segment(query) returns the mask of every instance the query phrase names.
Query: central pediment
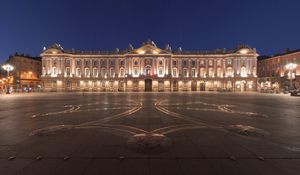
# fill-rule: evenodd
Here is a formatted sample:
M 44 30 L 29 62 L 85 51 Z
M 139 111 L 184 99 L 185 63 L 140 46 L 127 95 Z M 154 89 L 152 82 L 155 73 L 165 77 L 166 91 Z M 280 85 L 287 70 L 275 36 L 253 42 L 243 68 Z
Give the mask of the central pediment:
M 154 42 L 150 40 L 147 40 L 149 41 L 143 43 L 142 46 L 136 49 L 132 49 L 128 54 L 148 54 L 146 55 L 153 54 L 167 54 L 171 53 L 167 51 L 162 49 L 158 48 Z

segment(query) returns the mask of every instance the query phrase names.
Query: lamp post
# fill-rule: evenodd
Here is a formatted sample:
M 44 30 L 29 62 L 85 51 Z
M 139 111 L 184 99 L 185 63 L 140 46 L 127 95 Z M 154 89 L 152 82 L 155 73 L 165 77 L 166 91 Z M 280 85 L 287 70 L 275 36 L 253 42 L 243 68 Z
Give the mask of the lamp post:
M 293 81 L 292 83 L 293 79 L 293 74 L 292 74 L 294 69 L 297 67 L 297 64 L 293 63 L 290 63 L 288 64 L 284 67 L 287 67 L 285 68 L 289 70 L 288 79 L 290 79 L 290 90 L 293 90 Z
M 3 64 L 2 68 L 7 71 L 7 89 L 6 93 L 9 94 L 10 94 L 9 79 L 9 72 L 13 70 L 13 66 L 12 66 L 8 64 L 4 65 Z

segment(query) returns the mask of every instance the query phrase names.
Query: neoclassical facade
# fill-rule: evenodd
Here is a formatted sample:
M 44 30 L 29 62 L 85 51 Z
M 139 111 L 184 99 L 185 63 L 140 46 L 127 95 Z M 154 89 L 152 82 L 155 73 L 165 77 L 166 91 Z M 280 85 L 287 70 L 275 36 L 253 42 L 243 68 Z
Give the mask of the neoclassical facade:
M 214 51 L 184 51 L 180 48 L 173 52 L 168 44 L 165 49 L 158 48 L 153 41 L 149 41 L 143 43 L 141 47 L 135 49 L 130 45 L 124 52 L 117 49 L 113 52 L 95 51 L 85 52 L 87 51 L 64 50 L 60 45 L 56 44 L 48 48 L 41 54 L 42 60 L 42 83 L 44 91 L 241 91 L 255 91 L 257 87 L 257 56 L 256 49 L 245 46 L 240 46 L 235 50 L 218 49 Z

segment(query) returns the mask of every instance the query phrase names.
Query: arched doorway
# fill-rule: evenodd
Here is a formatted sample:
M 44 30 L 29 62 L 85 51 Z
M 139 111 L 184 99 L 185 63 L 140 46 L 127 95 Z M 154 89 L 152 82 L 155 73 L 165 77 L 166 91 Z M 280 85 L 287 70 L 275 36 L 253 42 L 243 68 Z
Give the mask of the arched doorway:
M 205 84 L 206 83 L 202 82 L 200 84 L 200 91 L 205 91 Z
M 152 91 L 152 79 L 145 79 L 145 91 Z
M 191 90 L 193 91 L 197 91 L 197 82 L 196 81 L 192 81 L 191 86 Z

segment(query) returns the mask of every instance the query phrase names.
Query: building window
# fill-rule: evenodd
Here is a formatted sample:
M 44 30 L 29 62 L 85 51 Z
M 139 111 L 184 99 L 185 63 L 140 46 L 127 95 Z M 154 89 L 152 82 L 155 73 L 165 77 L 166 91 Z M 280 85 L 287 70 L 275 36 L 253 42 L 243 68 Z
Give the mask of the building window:
M 196 74 L 195 69 L 192 69 L 191 71 L 191 75 L 192 77 L 196 77 Z
M 200 68 L 200 77 L 204 78 L 205 76 L 205 69 L 204 68 Z
M 97 77 L 98 75 L 98 69 L 97 68 L 93 68 L 93 77 Z
M 209 66 L 212 66 L 213 64 L 213 60 L 209 60 Z
M 106 78 L 106 70 L 107 69 L 103 68 L 101 70 L 101 76 L 102 78 Z
M 221 66 L 221 60 L 217 60 L 217 66 Z
M 70 68 L 68 66 L 66 69 L 66 74 L 69 78 L 70 74 Z
M 120 63 L 121 66 L 124 66 L 125 63 L 124 60 L 121 60 Z
M 66 86 L 67 88 L 71 88 L 71 82 L 70 81 L 66 81 Z
M 247 68 L 243 67 L 241 69 L 241 77 L 247 77 L 247 74 L 246 69 Z
M 134 61 L 134 65 L 137 66 L 138 65 L 138 61 Z
M 78 80 L 76 84 L 77 88 L 80 88 L 80 81 Z
M 146 75 L 149 76 L 151 75 L 151 67 L 150 66 L 146 66 L 145 71 Z
M 81 60 L 77 60 L 76 62 L 77 66 L 80 66 L 81 64 Z
M 90 75 L 90 73 L 89 68 L 85 68 L 85 77 L 89 77 Z
M 70 66 L 70 60 L 67 59 L 66 62 L 66 66 Z
M 192 60 L 192 66 L 194 67 L 196 65 L 196 61 L 194 60 Z
M 120 77 L 124 77 L 125 76 L 124 72 L 124 68 L 121 68 L 120 71 Z
M 110 66 L 114 66 L 115 65 L 115 61 L 113 60 L 110 61 Z
M 79 77 L 81 76 L 81 72 L 80 68 L 77 68 L 76 71 L 76 76 Z
M 135 77 L 139 76 L 138 75 L 138 68 L 135 67 L 133 72 Z
M 163 71 L 162 67 L 160 67 L 158 72 L 159 74 L 159 76 L 163 76 Z
M 55 77 L 57 74 L 57 68 L 55 67 L 53 67 L 53 71 L 52 72 Z
M 110 77 L 114 77 L 114 68 L 111 68 L 110 71 Z
M 230 59 L 228 59 L 227 62 L 228 65 L 231 65 L 232 64 L 232 60 Z
M 163 61 L 161 60 L 159 60 L 159 65 L 162 65 L 163 63 Z
M 217 68 L 217 77 L 222 77 L 222 69 L 221 68 Z
M 202 65 L 204 65 L 204 60 L 201 60 L 200 63 Z
M 104 60 L 101 61 L 101 66 L 104 67 L 106 67 L 106 61 Z
M 87 66 L 89 65 L 89 61 L 87 60 L 85 60 L 84 65 Z
M 208 73 L 209 77 L 214 77 L 214 73 L 213 68 L 209 68 L 208 72 L 209 71 Z
M 187 66 L 187 61 L 185 60 L 184 59 L 183 64 L 184 67 Z
M 226 71 L 227 78 L 228 77 L 233 77 L 233 71 L 232 67 L 228 67 Z
M 177 65 L 177 61 L 175 60 L 173 60 L 173 66 L 176 66 Z
M 173 77 L 177 77 L 177 68 L 173 68 Z
M 93 63 L 93 66 L 97 66 L 98 64 L 97 60 L 96 62 L 95 60 Z
M 183 75 L 184 77 L 188 77 L 187 69 L 183 69 Z

